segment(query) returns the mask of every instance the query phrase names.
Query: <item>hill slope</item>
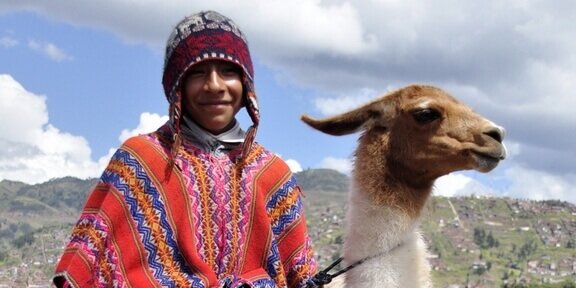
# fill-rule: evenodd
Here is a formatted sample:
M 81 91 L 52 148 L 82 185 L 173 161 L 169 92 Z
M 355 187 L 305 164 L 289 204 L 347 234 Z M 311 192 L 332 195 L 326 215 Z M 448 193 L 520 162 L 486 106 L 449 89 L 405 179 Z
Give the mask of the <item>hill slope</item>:
M 427 207 L 421 226 L 430 248 L 435 287 L 496 287 L 573 287 L 555 283 L 565 281 L 576 282 L 576 205 L 558 201 L 531 201 L 502 198 L 461 197 L 455 198 L 433 197 Z M 90 189 L 96 184 L 96 179 L 83 180 L 67 177 L 36 185 L 4 180 L 0 182 L 0 267 L 0 285 L 5 284 L 11 287 L 23 287 L 27 284 L 48 284 L 55 262 L 58 257 Z M 333 170 L 321 169 L 312 169 L 295 174 L 303 190 L 309 230 L 314 242 L 321 269 L 340 256 L 349 177 Z M 534 286 L 513 286 L 512 283 L 530 283 Z

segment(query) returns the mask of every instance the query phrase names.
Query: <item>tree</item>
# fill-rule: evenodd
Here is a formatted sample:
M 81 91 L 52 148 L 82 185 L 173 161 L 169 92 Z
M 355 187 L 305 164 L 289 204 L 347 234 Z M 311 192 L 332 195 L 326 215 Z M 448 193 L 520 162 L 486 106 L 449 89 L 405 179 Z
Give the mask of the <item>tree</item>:
M 498 247 L 499 245 L 499 241 L 493 237 L 492 231 L 491 230 L 486 238 L 486 244 L 488 248 Z
M 528 242 L 524 243 L 520 248 L 518 253 L 518 257 L 521 259 L 526 259 L 532 254 L 536 251 L 538 246 L 536 242 L 533 239 Z
M 486 233 L 484 229 L 480 228 L 474 228 L 474 233 L 473 235 L 474 243 L 480 247 L 483 248 L 486 235 Z
M 28 232 L 17 238 L 12 241 L 12 244 L 18 249 L 19 249 L 26 245 L 31 245 L 34 241 L 34 233 L 32 232 Z
M 7 251 L 0 251 L 0 262 L 4 262 L 8 257 L 8 255 Z
M 499 242 L 493 235 L 491 230 L 487 234 L 484 229 L 480 228 L 475 228 L 474 231 L 474 243 L 483 249 L 487 249 L 499 246 Z

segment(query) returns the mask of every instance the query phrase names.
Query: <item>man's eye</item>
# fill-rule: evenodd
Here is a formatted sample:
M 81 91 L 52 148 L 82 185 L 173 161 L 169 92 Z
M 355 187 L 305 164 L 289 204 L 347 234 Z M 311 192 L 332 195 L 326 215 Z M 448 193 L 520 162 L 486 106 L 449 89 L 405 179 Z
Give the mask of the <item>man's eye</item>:
M 202 77 L 205 73 L 206 72 L 202 69 L 192 69 L 188 72 L 190 78 L 191 77 L 195 77 L 193 78 Z
M 221 70 L 222 75 L 229 76 L 236 76 L 240 75 L 240 70 L 235 67 L 229 66 L 231 67 L 223 67 Z

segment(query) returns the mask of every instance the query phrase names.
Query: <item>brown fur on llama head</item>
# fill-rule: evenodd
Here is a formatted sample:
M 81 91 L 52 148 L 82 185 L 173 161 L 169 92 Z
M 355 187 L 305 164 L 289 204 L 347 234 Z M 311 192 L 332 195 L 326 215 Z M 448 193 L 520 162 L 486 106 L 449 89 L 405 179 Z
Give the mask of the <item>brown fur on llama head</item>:
M 417 214 L 427 199 L 434 181 L 439 177 L 458 170 L 476 170 L 482 172 L 488 172 L 495 168 L 506 155 L 506 150 L 502 142 L 505 130 L 476 113 L 471 109 L 441 89 L 431 86 L 411 85 L 390 93 L 354 110 L 320 120 L 303 115 L 301 119 L 310 126 L 322 132 L 332 135 L 345 135 L 362 131 L 355 154 L 354 169 L 355 182 L 378 203 L 395 204 Z M 409 193 L 404 194 L 399 191 L 408 191 L 404 188 L 411 188 Z

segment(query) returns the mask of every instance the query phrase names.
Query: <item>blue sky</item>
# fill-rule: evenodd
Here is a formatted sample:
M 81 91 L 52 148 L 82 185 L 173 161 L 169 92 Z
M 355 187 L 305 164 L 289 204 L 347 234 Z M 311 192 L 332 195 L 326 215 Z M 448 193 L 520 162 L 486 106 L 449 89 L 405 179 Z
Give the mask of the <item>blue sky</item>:
M 294 170 L 325 167 L 349 173 L 356 135 L 336 138 L 314 132 L 299 121 L 300 113 L 327 116 L 355 107 L 387 92 L 411 83 L 426 83 L 441 87 L 506 129 L 510 158 L 490 174 L 458 173 L 441 178 L 437 183 L 437 194 L 452 195 L 471 193 L 538 199 L 561 199 L 576 203 L 576 151 L 576 114 L 572 112 L 576 104 L 576 37 L 573 1 L 475 1 L 457 2 L 446 0 L 430 1 L 263 1 L 183 1 L 107 1 L 91 2 L 6 0 L 0 3 L 0 172 L 0 178 L 36 183 L 63 176 L 98 177 L 113 150 L 128 136 L 151 131 L 166 119 L 167 106 L 161 86 L 163 47 L 173 25 L 186 15 L 204 9 L 217 10 L 235 20 L 248 37 L 255 64 L 257 90 L 263 117 L 257 140 L 289 161 Z M 247 125 L 248 119 L 242 110 L 240 119 Z

